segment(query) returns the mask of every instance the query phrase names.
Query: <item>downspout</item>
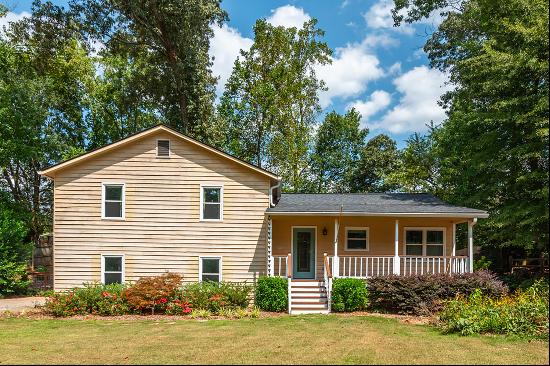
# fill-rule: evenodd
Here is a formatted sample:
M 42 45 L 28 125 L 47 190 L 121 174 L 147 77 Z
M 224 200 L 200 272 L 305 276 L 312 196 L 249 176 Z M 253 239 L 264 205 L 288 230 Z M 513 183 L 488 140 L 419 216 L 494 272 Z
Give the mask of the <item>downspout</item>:
M 274 189 L 278 189 L 280 186 L 281 182 L 282 181 L 278 180 L 276 185 L 271 187 L 270 188 L 270 207 L 274 207 L 275 205 L 274 201 L 273 200 L 274 195 L 273 192 Z

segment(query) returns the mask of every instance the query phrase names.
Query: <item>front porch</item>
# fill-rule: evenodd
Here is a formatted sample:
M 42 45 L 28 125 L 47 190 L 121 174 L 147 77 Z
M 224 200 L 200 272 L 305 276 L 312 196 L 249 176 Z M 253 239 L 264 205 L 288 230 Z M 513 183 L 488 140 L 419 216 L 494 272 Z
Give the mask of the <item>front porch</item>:
M 464 273 L 473 271 L 473 227 L 476 223 L 476 219 L 466 220 L 462 218 L 440 218 L 341 216 L 268 216 L 268 256 L 267 267 L 269 275 L 303 279 L 322 280 L 329 274 L 334 277 L 368 278 L 372 276 Z M 468 256 L 456 256 L 456 225 L 462 223 L 468 224 Z

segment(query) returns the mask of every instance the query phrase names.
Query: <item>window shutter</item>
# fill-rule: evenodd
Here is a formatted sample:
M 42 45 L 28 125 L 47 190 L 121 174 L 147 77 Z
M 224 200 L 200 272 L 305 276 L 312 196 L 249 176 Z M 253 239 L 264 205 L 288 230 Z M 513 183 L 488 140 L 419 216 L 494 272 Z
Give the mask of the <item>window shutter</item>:
M 168 140 L 158 140 L 157 145 L 157 156 L 162 157 L 168 157 L 170 154 L 170 141 Z

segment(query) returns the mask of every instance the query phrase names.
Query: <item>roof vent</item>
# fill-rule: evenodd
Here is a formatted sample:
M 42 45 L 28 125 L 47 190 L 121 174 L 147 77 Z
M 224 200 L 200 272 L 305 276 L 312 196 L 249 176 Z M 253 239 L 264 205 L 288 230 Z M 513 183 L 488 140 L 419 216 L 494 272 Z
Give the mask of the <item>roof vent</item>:
M 160 157 L 169 157 L 170 155 L 170 140 L 157 140 L 157 156 Z

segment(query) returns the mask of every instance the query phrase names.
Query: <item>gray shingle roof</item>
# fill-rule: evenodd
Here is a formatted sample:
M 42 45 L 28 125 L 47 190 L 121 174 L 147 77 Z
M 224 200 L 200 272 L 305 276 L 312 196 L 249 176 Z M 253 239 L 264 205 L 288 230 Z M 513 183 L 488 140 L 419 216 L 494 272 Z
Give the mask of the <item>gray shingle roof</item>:
M 456 214 L 461 216 L 470 215 L 474 217 L 487 217 L 486 211 L 464 207 L 455 206 L 441 200 L 430 194 L 424 193 L 415 194 L 407 193 L 355 193 L 353 194 L 282 194 L 279 201 L 275 207 L 267 209 L 267 213 L 339 213 L 341 205 L 343 213 L 374 214 L 447 214 L 451 215 Z

